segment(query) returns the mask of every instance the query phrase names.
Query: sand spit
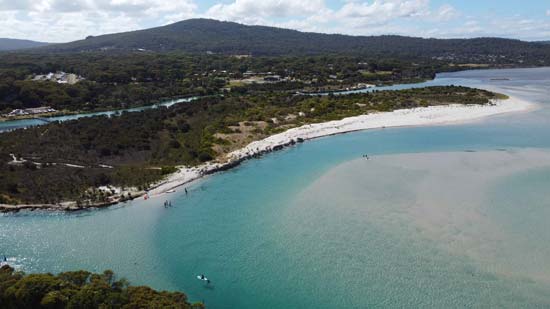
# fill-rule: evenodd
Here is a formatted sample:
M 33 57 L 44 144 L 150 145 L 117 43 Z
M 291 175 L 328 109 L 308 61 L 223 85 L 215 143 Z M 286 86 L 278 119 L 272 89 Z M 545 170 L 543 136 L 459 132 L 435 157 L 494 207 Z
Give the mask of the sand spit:
M 283 148 L 315 138 L 369 129 L 394 127 L 436 125 L 466 122 L 500 114 L 525 111 L 533 109 L 536 105 L 514 97 L 504 100 L 496 100 L 484 105 L 464 105 L 456 104 L 397 110 L 390 112 L 375 113 L 346 118 L 336 121 L 306 125 L 283 132 L 252 143 L 241 149 L 232 152 L 227 155 L 224 162 L 209 162 L 199 166 L 190 168 L 182 166 L 179 171 L 173 174 L 150 190 L 150 196 L 157 196 L 210 174 L 229 169 L 238 165 L 245 160 L 258 157 L 266 153 L 283 149 Z

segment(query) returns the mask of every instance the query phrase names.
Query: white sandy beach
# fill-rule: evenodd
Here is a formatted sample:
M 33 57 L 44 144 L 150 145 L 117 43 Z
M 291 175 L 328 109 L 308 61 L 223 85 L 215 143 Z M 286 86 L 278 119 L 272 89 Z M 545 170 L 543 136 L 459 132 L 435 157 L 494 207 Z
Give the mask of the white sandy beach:
M 522 112 L 534 109 L 537 105 L 511 96 L 508 100 L 497 100 L 485 105 L 447 105 L 397 110 L 390 112 L 381 112 L 345 118 L 341 120 L 307 125 L 291 129 L 251 143 L 245 147 L 229 153 L 221 162 L 210 162 L 194 167 L 179 167 L 179 171 L 161 181 L 148 191 L 148 196 L 153 197 L 165 194 L 174 189 L 199 179 L 209 174 L 232 167 L 249 158 L 286 147 L 299 142 L 331 135 L 370 129 L 410 126 L 440 125 L 465 122 L 505 113 Z M 7 211 L 15 211 L 23 209 L 40 209 L 73 210 L 81 209 L 74 202 L 66 202 L 61 204 L 51 205 L 6 205 L 0 204 L 0 209 Z M 114 200 L 106 205 L 99 204 L 92 207 L 104 207 L 118 202 Z M 132 192 L 139 197 L 141 192 Z
M 198 179 L 211 172 L 233 165 L 247 158 L 289 145 L 300 140 L 307 140 L 332 135 L 368 129 L 410 126 L 441 125 L 476 120 L 486 117 L 506 113 L 527 111 L 535 108 L 535 104 L 513 97 L 506 100 L 496 100 L 489 104 L 483 105 L 452 105 L 425 107 L 420 108 L 397 110 L 390 112 L 375 113 L 345 118 L 341 120 L 315 124 L 306 125 L 286 131 L 252 143 L 241 149 L 234 151 L 227 155 L 227 161 L 223 163 L 207 163 L 194 168 L 181 167 L 179 171 L 170 176 L 149 192 L 151 197 L 162 194 L 170 190 Z

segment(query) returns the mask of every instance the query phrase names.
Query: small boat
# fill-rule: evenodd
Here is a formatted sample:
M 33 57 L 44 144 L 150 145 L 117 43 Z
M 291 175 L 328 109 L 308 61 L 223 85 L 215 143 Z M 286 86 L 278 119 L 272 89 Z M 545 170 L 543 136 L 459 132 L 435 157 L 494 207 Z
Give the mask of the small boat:
M 166 193 L 174 193 L 177 191 L 173 189 L 171 190 L 167 190 Z

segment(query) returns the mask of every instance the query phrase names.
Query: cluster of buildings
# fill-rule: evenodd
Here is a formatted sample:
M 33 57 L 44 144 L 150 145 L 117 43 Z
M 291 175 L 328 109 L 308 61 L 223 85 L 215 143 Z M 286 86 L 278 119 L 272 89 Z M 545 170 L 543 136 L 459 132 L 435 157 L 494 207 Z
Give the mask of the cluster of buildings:
M 35 115 L 50 113 L 52 113 L 58 111 L 48 106 L 44 106 L 44 107 L 31 108 L 23 109 L 16 109 L 7 114 L 3 115 L 6 117 L 24 116 Z
M 254 72 L 248 71 L 242 74 L 244 78 L 240 80 L 241 82 L 250 84 L 253 83 L 273 83 L 280 82 L 288 80 L 287 78 L 283 78 L 279 75 L 274 74 L 271 72 L 260 72 L 258 73 Z
M 60 84 L 71 84 L 69 85 L 75 84 L 80 81 L 84 79 L 83 77 L 72 73 L 60 72 L 52 73 L 51 71 L 50 73 L 43 75 L 36 75 L 31 79 L 34 81 L 49 81 L 56 82 Z

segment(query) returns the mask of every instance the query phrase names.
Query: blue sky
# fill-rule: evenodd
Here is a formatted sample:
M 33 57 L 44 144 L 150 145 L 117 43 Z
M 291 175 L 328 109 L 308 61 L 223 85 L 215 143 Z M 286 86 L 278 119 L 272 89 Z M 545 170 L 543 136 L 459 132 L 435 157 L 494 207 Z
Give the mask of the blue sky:
M 531 40 L 550 40 L 550 0 L 526 0 L 522 1 L 502 0 L 347 0 L 0 0 L 0 37 L 22 38 L 52 42 L 64 42 L 83 38 L 87 36 L 155 27 L 190 18 L 211 18 L 255 25 L 267 25 L 307 31 L 359 35 L 397 34 L 415 36 L 443 38 L 493 36 Z

